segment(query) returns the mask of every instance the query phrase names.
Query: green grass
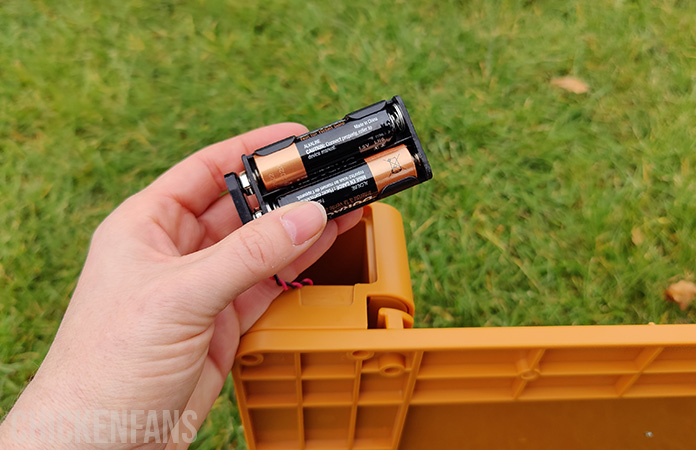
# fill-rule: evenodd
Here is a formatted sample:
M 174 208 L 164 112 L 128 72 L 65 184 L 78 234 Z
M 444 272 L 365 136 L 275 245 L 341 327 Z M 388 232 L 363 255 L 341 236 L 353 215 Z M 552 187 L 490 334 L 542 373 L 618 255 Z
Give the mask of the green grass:
M 662 293 L 671 280 L 694 277 L 696 262 L 696 2 L 684 1 L 480 1 L 360 2 L 248 1 L 5 0 L 0 7 L 0 416 L 7 411 L 46 353 L 79 273 L 92 230 L 111 209 L 194 149 L 261 125 L 292 119 L 316 128 L 370 102 L 400 94 L 405 100 L 433 166 L 434 180 L 387 200 L 401 210 L 406 227 L 419 326 L 494 326 L 579 324 L 694 323 L 696 314 L 663 302 Z M 245 448 L 229 382 L 193 448 Z M 575 95 L 550 86 L 552 77 L 574 75 L 590 83 L 590 93 Z

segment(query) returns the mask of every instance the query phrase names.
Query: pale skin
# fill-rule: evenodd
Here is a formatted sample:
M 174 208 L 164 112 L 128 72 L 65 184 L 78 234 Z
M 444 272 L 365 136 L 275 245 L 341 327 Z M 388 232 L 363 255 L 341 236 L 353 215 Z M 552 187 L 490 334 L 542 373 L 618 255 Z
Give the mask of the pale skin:
M 285 123 L 262 128 L 216 144 L 199 151 L 167 171 L 144 190 L 127 199 L 103 221 L 94 234 L 80 279 L 48 355 L 0 428 L 0 449 L 74 449 L 187 448 L 187 443 L 109 443 L 41 442 L 30 427 L 15 419 L 24 440 L 16 443 L 17 429 L 10 430 L 11 418 L 27 411 L 144 410 L 195 412 L 192 425 L 197 429 L 205 419 L 230 372 L 240 339 L 282 290 L 270 277 L 276 274 L 291 281 L 330 247 L 337 235 L 355 225 L 363 214 L 359 209 L 327 223 L 324 209 L 316 203 L 297 203 L 272 212 L 242 227 L 232 202 L 225 192 L 223 174 L 242 170 L 240 155 L 288 136 L 305 133 L 307 129 L 299 124 Z

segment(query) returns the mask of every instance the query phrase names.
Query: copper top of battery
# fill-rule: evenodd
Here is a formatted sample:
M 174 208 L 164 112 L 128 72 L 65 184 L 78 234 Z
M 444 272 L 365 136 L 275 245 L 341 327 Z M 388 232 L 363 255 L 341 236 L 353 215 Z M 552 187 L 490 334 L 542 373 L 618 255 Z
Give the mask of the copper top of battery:
M 365 159 L 366 162 L 373 176 L 378 191 L 380 192 L 387 186 L 408 177 L 417 177 L 417 169 L 413 158 L 405 145 L 400 145 L 391 149 L 376 154 Z
M 285 186 L 302 179 L 306 178 L 307 174 L 298 149 L 294 143 L 287 147 L 264 156 L 255 155 L 254 160 L 260 176 L 267 190 L 270 191 L 280 187 Z

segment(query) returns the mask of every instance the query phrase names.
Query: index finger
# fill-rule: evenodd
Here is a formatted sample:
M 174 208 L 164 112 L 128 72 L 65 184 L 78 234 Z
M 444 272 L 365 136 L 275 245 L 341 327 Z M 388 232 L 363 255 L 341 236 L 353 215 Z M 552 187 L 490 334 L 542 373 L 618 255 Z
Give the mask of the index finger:
M 164 173 L 149 186 L 145 191 L 152 194 L 167 196 L 173 199 L 196 216 L 201 215 L 226 190 L 224 175 L 230 172 L 238 172 L 244 169 L 241 160 L 241 155 L 251 153 L 255 150 L 289 136 L 304 134 L 308 129 L 299 123 L 280 123 L 274 125 L 266 126 L 206 147 L 191 155 Z

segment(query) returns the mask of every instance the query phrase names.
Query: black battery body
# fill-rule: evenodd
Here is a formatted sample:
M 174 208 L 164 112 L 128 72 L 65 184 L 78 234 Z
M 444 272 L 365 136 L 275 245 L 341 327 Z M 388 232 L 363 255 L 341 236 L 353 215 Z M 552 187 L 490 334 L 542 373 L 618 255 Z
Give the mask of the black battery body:
M 390 113 L 385 109 L 358 120 L 343 120 L 329 126 L 325 131 L 321 129 L 301 136 L 295 144 L 298 149 L 307 173 L 310 174 L 318 172 L 321 168 L 341 159 L 355 154 L 356 150 L 359 155 L 363 155 L 384 147 L 387 143 L 393 139 L 397 132 L 404 124 L 397 114 Z M 390 108 L 397 112 L 397 108 Z
M 391 99 L 379 102 L 346 115 L 343 119 L 300 136 L 292 136 L 269 145 L 241 158 L 246 171 L 239 174 L 231 173 L 225 175 L 225 180 L 241 220 L 245 223 L 276 208 L 298 201 L 317 201 L 324 206 L 330 219 L 430 179 L 432 172 L 405 106 L 399 95 Z M 259 204 L 253 210 L 248 200 L 253 195 Z
M 364 159 L 362 163 L 348 170 L 339 173 L 327 179 L 322 179 L 314 183 L 275 198 L 273 206 L 279 207 L 292 203 L 302 201 L 316 201 L 324 206 L 327 213 L 327 218 L 331 219 L 370 202 L 377 198 L 385 187 L 399 183 L 417 183 L 417 174 L 416 163 L 405 145 L 400 145 L 396 147 L 388 149 Z
M 394 139 L 398 132 L 404 129 L 405 125 L 402 113 L 398 104 L 389 104 L 379 109 L 372 106 L 351 113 L 341 120 L 294 138 L 280 141 L 260 149 L 245 158 L 250 170 L 246 173 L 253 173 L 261 186 L 268 192 L 317 175 L 325 171 L 336 162 L 369 154 L 378 150 Z

